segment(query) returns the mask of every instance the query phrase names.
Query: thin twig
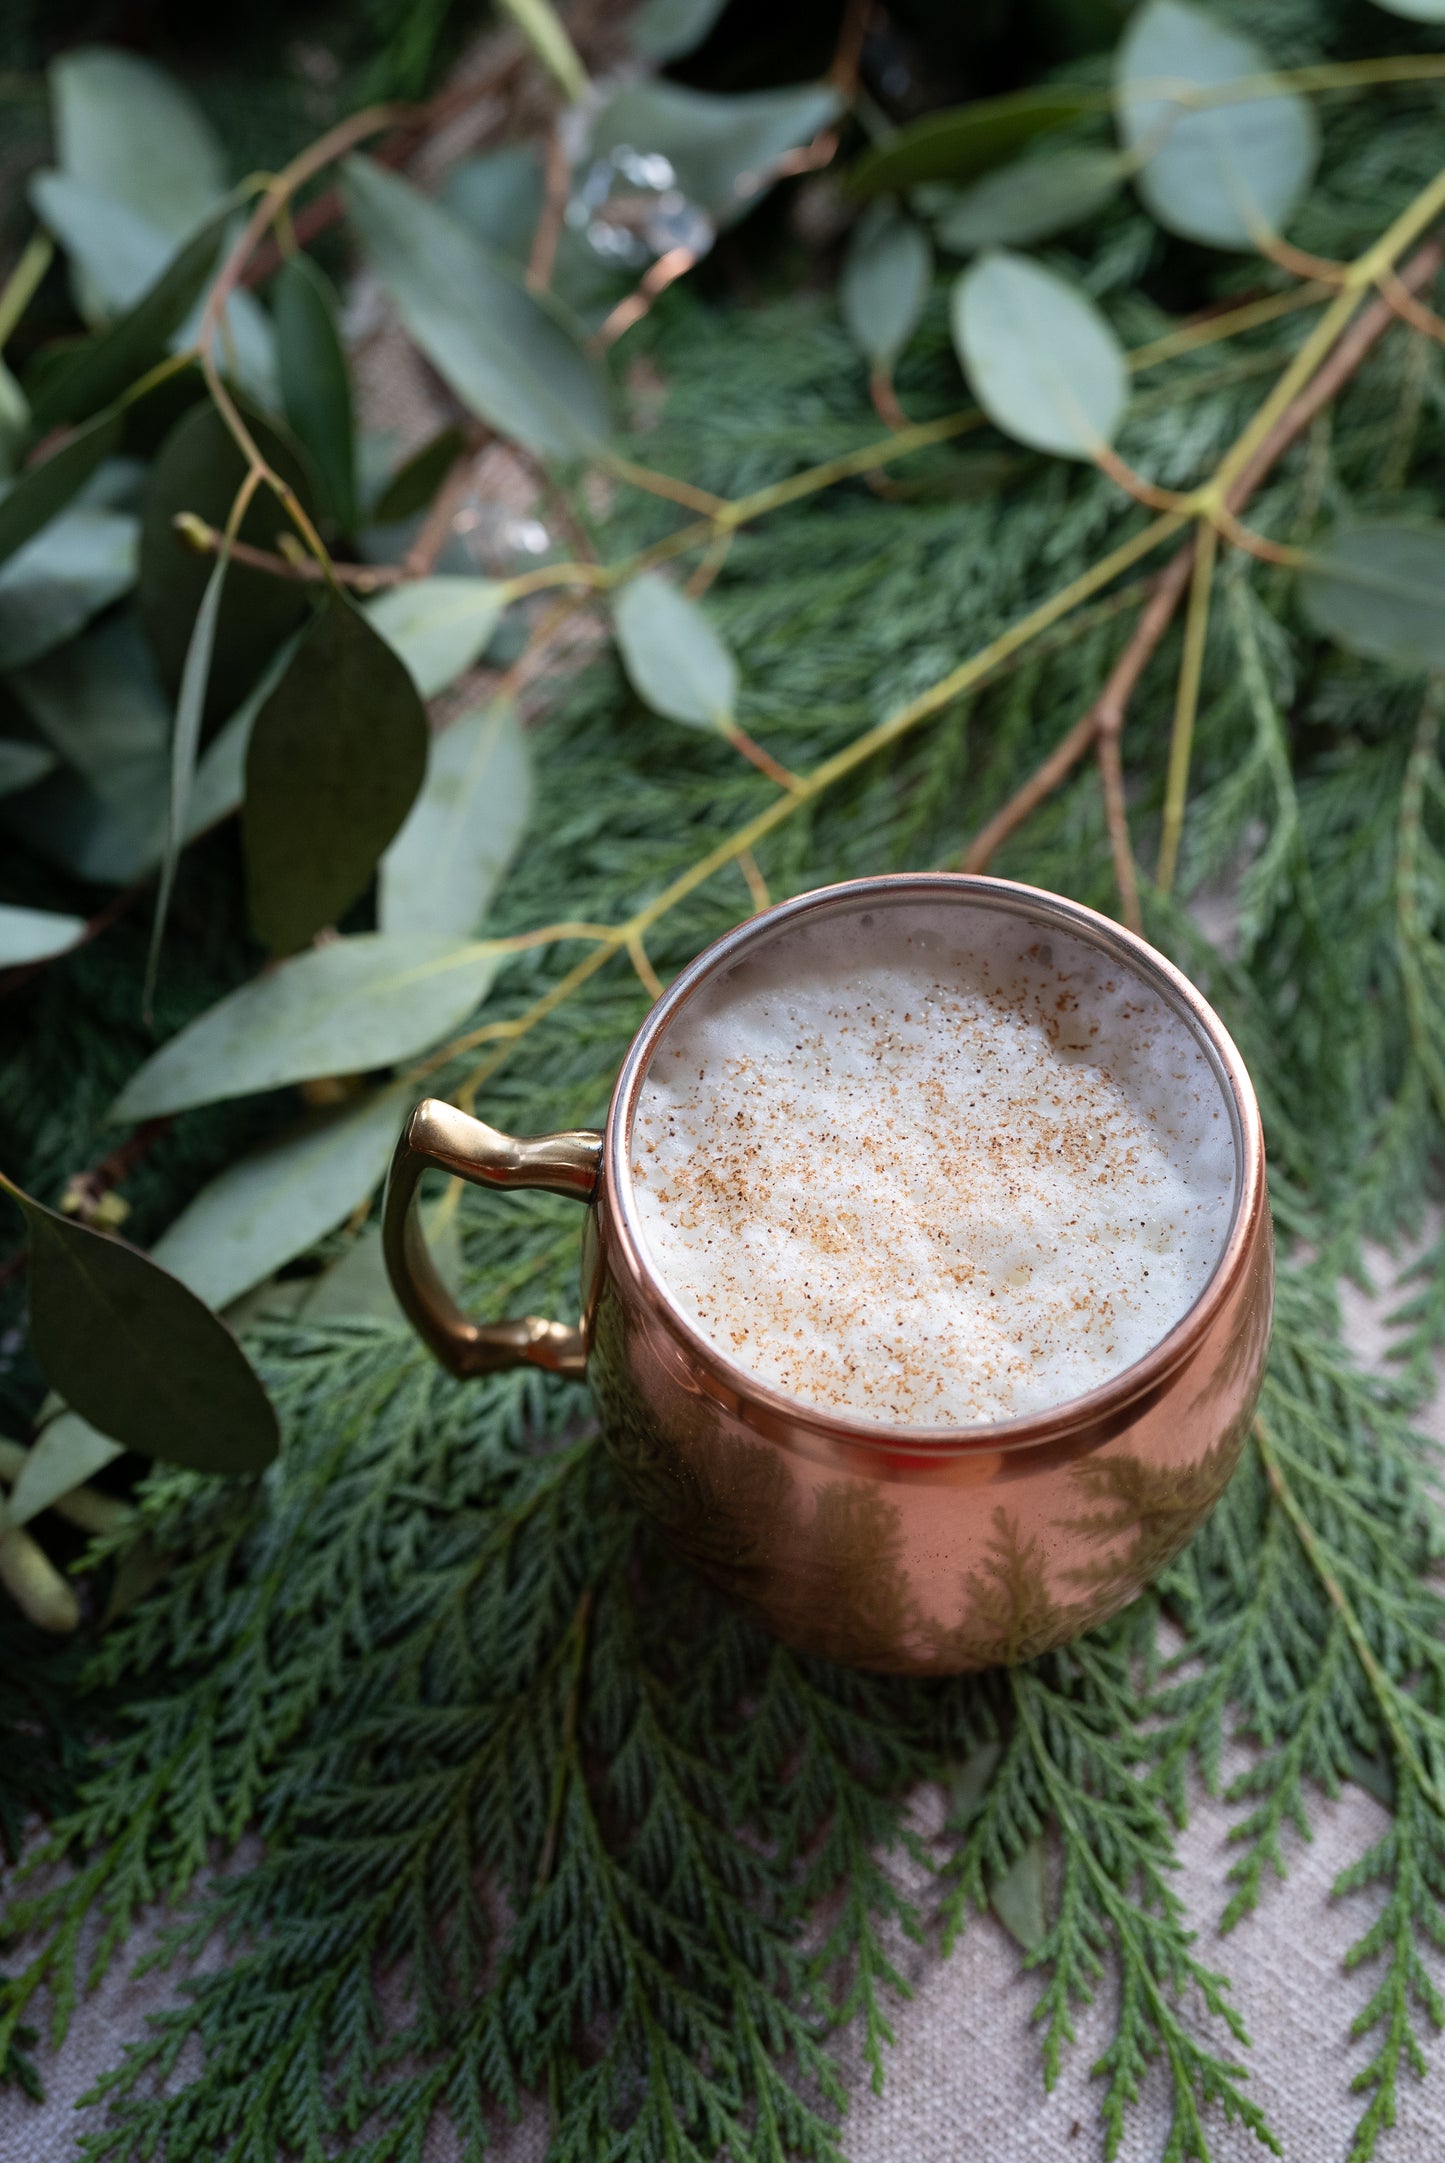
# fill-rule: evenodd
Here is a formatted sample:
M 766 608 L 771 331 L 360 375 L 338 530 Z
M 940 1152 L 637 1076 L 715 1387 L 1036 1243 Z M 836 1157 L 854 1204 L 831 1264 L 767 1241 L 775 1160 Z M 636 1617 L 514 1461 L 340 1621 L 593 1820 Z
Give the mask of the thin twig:
M 301 554 L 293 557 L 235 540 L 228 549 L 232 561 L 279 578 L 310 584 L 326 582 L 322 566 L 312 557 Z M 365 565 L 332 561 L 331 576 L 337 582 L 365 594 L 402 582 L 413 575 L 404 565 Z M 194 514 L 182 512 L 171 521 L 179 538 L 196 554 L 218 555 L 225 542 L 224 532 Z
M 891 368 L 883 363 L 871 370 L 868 384 L 870 399 L 880 420 L 891 430 L 900 431 L 913 425 L 897 398 Z
M 1201 526 L 1194 553 L 1167 771 L 1156 884 L 1166 894 L 1172 886 L 1181 842 L 1194 727 L 1199 700 L 1218 540 L 1217 527 L 1211 522 Z
M 738 867 L 746 884 L 756 912 L 761 912 L 771 905 L 770 890 L 751 849 L 742 851 L 738 859 Z
M 526 273 L 526 285 L 534 292 L 545 291 L 550 284 L 570 189 L 571 171 L 560 121 L 555 121 L 549 133 L 545 167 L 544 200 L 534 235 Z
M 720 724 L 722 734 L 737 751 L 783 791 L 794 792 L 800 787 L 799 777 L 775 759 L 734 721 L 728 720 Z
M 403 574 L 410 577 L 423 577 L 431 572 L 451 535 L 455 519 L 472 484 L 476 458 L 490 431 L 469 431 L 469 441 L 454 462 L 430 507 L 415 540 L 403 560 Z
M 1049 755 L 981 831 L 964 856 L 962 869 L 981 873 L 1001 845 L 1063 781 L 1105 728 L 1118 746 L 1127 707 L 1143 670 L 1163 637 L 1189 579 L 1196 544 L 1190 540 L 1154 580 L 1152 595 L 1097 699 Z

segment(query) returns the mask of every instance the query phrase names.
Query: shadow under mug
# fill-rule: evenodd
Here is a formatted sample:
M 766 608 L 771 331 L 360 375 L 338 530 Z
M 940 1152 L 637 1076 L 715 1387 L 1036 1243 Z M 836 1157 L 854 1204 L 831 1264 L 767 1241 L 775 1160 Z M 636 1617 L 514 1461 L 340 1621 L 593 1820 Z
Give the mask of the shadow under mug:
M 1273 1256 L 1258 1105 L 1242 1060 L 1216 1016 L 1185 978 L 1142 940 L 1082 905 L 1011 881 L 923 873 L 860 880 L 803 895 L 756 915 L 701 953 L 653 1007 L 632 1045 L 612 1097 L 606 1129 L 514 1140 L 436 1099 L 417 1106 L 395 1150 L 383 1213 L 386 1261 L 400 1305 L 436 1357 L 460 1377 L 527 1363 L 590 1382 L 608 1448 L 637 1501 L 681 1553 L 756 1620 L 796 1647 L 868 1669 L 943 1674 L 1029 1659 L 1097 1624 L 1136 1595 L 1192 1536 L 1222 1493 L 1241 1451 L 1263 1374 L 1271 1320 Z M 1231 1223 L 1211 1277 L 1191 1308 L 1145 1356 L 1094 1391 L 1039 1413 L 972 1428 L 885 1427 L 790 1399 L 726 1357 L 690 1323 L 649 1261 L 628 1169 L 632 1121 L 649 1063 L 674 1017 L 702 986 L 805 918 L 942 904 L 1014 915 L 1035 935 L 1066 934 L 1130 969 L 1186 1023 L 1213 1071 L 1234 1136 L 1235 1188 Z M 485 1186 L 545 1188 L 586 1204 L 579 1326 L 535 1318 L 477 1325 L 458 1311 L 427 1254 L 416 1205 L 418 1183 L 429 1166 Z

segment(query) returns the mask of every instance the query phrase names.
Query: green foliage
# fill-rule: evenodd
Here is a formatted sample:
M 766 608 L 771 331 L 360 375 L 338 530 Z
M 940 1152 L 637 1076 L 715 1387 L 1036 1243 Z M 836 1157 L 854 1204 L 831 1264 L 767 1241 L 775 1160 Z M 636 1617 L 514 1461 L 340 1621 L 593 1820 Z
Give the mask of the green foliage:
M 1099 194 L 1079 226 L 1031 211 L 1028 237 L 1068 236 L 1050 264 L 985 258 L 965 294 L 1002 268 L 1053 308 L 976 385 L 1003 437 L 964 404 L 945 291 L 932 290 L 899 358 L 898 400 L 931 434 L 881 439 L 834 296 L 808 291 L 748 310 L 673 292 L 625 348 L 667 386 L 650 430 L 603 453 L 611 393 L 571 320 L 521 283 L 539 192 L 530 151 L 443 209 L 363 158 L 348 167 L 351 233 L 465 408 L 545 456 L 583 560 L 514 579 L 408 578 L 356 615 L 332 594 L 322 621 L 369 624 L 369 677 L 433 693 L 477 661 L 502 612 L 552 582 L 581 601 L 615 583 L 619 643 L 541 693 L 530 843 L 525 759 L 505 708 L 459 721 L 430 747 L 427 783 L 367 892 L 405 791 L 282 946 L 354 903 L 342 936 L 257 975 L 231 836 L 182 854 L 154 1033 L 138 1022 L 144 943 L 124 921 L 16 991 L 15 1130 L 29 1188 L 48 1197 L 116 1144 L 103 1115 L 177 1120 L 127 1192 L 158 1259 L 214 1306 L 263 1286 L 246 1341 L 286 1428 L 281 1459 L 255 1482 L 151 1473 L 134 1520 L 92 1551 L 116 1597 L 92 1681 L 136 1699 L 52 1843 L 78 1870 L 19 1896 L 39 1949 L 0 1995 L 1 2064 L 47 2000 L 56 2033 L 155 1897 L 177 1909 L 162 1959 L 225 1948 L 103 2080 L 88 2156 L 265 2159 L 346 2138 L 357 2155 L 414 2155 L 443 2111 L 473 2155 L 522 2096 L 546 2096 L 556 2158 L 834 2157 L 844 2094 L 827 2034 L 855 2020 L 876 2081 L 902 1994 L 894 1933 L 951 1936 L 991 1904 L 1027 1946 L 1050 2080 L 1094 1991 L 1119 1985 L 1098 2091 L 1111 2153 L 1151 2067 L 1168 2082 L 1167 2163 L 1203 2158 L 1227 2120 L 1267 2141 L 1227 1983 L 1201 1962 L 1169 1869 L 1193 1774 L 1216 1786 L 1225 1741 L 1245 1739 L 1231 1923 L 1241 1928 L 1323 1792 L 1356 1780 L 1390 1799 L 1389 1833 L 1345 1875 L 1381 1903 L 1355 1951 L 1371 2048 L 1356 2154 L 1371 2154 L 1442 2010 L 1445 1743 L 1438 1517 L 1408 1417 L 1445 1329 L 1439 1246 L 1412 1279 L 1400 1383 L 1365 1380 L 1340 1350 L 1332 1284 L 1437 1198 L 1445 1091 L 1445 770 L 1415 563 L 1339 537 L 1420 532 L 1440 475 L 1441 371 L 1433 345 L 1393 328 L 1248 507 L 1307 569 L 1229 555 L 1202 630 L 1181 888 L 1227 882 L 1239 905 L 1232 949 L 1212 946 L 1178 896 L 1141 879 L 1147 931 L 1210 990 L 1261 1085 L 1286 1267 L 1262 1429 L 1208 1527 L 1135 1609 L 1065 1651 L 984 1678 L 909 1687 L 802 1660 L 746 1627 L 667 1557 L 622 1494 L 573 1390 L 532 1376 L 449 1383 L 366 1289 L 375 1232 L 347 1244 L 420 1076 L 522 1133 L 597 1121 L 649 995 L 612 947 L 584 984 L 552 923 L 618 926 L 682 881 L 648 931 L 651 965 L 669 974 L 749 905 L 737 859 L 694 879 L 708 851 L 781 802 L 754 852 L 773 891 L 951 859 L 1098 695 L 1161 557 L 1098 583 L 1029 641 L 998 638 L 1145 533 L 1145 516 L 1088 457 L 1120 418 L 1119 455 L 1156 487 L 1194 489 L 1220 464 L 1317 319 L 1286 308 L 1172 339 L 1176 319 L 1285 279 L 1175 246 L 1178 232 L 1233 248 L 1218 198 L 1219 147 L 1302 246 L 1358 257 L 1437 170 L 1439 91 L 1424 83 L 1325 104 L 1322 177 L 1301 202 L 1314 145 L 1295 93 L 1191 114 L 1137 153 L 1139 202 L 1102 186 L 1103 70 L 1084 85 L 1035 88 L 905 126 L 851 168 L 860 194 L 1091 159 Z M 317 796 L 255 780 L 323 566 L 306 470 L 268 405 L 240 417 L 301 510 L 261 483 L 239 537 L 275 560 L 218 566 L 247 458 L 182 355 L 168 394 L 91 420 L 0 498 L 0 551 L 57 534 L 77 493 L 132 448 L 146 465 L 140 614 L 116 591 L 10 676 L 4 727 L 18 908 L 90 908 L 72 877 L 128 879 L 160 862 L 172 734 L 212 818 L 246 804 L 247 830 L 304 850 Z M 604 106 L 593 147 L 665 154 L 715 219 L 734 216 L 838 105 L 824 87 L 735 98 L 637 83 Z M 459 1207 L 468 1304 L 561 1313 L 575 1298 L 576 1221 L 549 1201 L 467 1194 Z M 295 266 L 280 325 L 284 404 L 347 523 L 343 380 L 310 272 Z M 1098 779 L 1080 768 L 1011 836 L 996 868 L 1116 907 Z M 1128 710 L 1126 819 L 1146 865 L 1163 824 L 1181 642 L 1169 634 Z M 157 288 L 97 296 L 96 185 L 62 146 L 63 186 L 39 193 L 97 322 Z M 323 668 L 289 718 L 298 756 L 320 755 L 360 703 L 355 670 Z M 1166 1556 L 1178 1497 L 1099 1486 L 1089 1519 Z M 1026 1651 L 1028 1554 L 1000 1533 L 988 1592 L 990 1647 Z M 667 720 L 733 721 L 797 775 L 839 758 L 830 786 L 781 800 L 721 732 Z M 466 440 L 453 432 L 393 479 L 376 514 L 424 514 Z M 1293 0 L 1273 61 L 1355 50 L 1335 8 Z M 932 1778 L 954 1797 L 944 1835 L 925 1849 L 908 1830 L 907 1797 Z M 210 593 L 218 638 L 171 716 L 155 674 L 178 686 Z M 1241 50 L 1201 9 L 1153 5 L 1132 33 L 1163 23 Z M 712 582 L 702 608 L 638 559 L 652 549 Z M 1079 322 L 1109 355 L 1107 414 L 1079 370 Z M 925 1895 L 905 1901 L 888 1864 L 902 1842 L 930 1869 Z M 265 1855 L 214 1879 L 207 1866 L 257 1824 Z M 344 1096 L 296 1126 L 295 1083 Z M 40 1395 L 30 1366 L 0 1380 L 20 1413 Z M 959 199 L 918 199 L 946 246 Z M 341 1258 L 299 1321 L 278 1311 Z M 607 502 L 573 467 L 595 454 L 611 475 Z M 886 756 L 849 747 L 901 714 Z M 1362 611 L 1358 559 L 1391 590 Z M 34 389 L 68 380 L 42 348 Z

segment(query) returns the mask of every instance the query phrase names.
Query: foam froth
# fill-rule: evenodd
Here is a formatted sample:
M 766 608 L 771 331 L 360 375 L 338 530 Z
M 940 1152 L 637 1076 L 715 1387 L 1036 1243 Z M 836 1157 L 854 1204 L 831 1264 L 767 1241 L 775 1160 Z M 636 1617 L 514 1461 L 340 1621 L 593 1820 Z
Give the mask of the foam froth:
M 1084 1394 L 1141 1358 L 1191 1306 L 1209 1278 L 1227 1235 L 1236 1183 L 1232 1127 L 1220 1080 L 1188 1024 L 1147 984 L 1102 950 L 1006 911 L 961 902 L 892 905 L 804 920 L 703 988 L 677 1013 L 654 1052 L 634 1117 L 629 1153 L 639 1216 L 652 1263 L 684 1314 L 730 1359 L 802 1402 L 887 1425 L 966 1426 L 1037 1412 Z

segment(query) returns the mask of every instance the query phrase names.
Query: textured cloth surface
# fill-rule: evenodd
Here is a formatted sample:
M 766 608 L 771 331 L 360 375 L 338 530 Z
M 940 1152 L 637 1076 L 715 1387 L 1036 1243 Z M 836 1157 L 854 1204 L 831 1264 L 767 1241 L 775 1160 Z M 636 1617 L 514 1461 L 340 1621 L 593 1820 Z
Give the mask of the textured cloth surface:
M 904 1944 L 895 1951 L 917 1994 L 896 2010 L 885 2092 L 874 2095 L 854 2049 L 844 2051 L 855 2099 L 842 2141 L 850 2163 L 1033 2163 L 1056 2156 L 1068 2163 L 1098 2163 L 1105 2147 L 1091 2067 L 1111 2033 L 1108 1995 L 1077 2020 L 1078 2036 L 1051 2096 L 1043 2092 L 1039 2033 L 1030 2020 L 1041 1978 L 1021 1972 L 1017 1948 L 991 1916 L 975 1920 L 949 1960 Z M 1230 1810 L 1199 1794 L 1180 1845 L 1179 1890 L 1199 1931 L 1203 1958 L 1229 1974 L 1251 2037 L 1251 2084 L 1291 2163 L 1345 2163 L 1363 2100 L 1350 2094 L 1349 2081 L 1372 2054 L 1369 2042 L 1350 2043 L 1350 2023 L 1370 1992 L 1371 1972 L 1345 1976 L 1342 1959 L 1379 1907 L 1374 1891 L 1332 1900 L 1332 1882 L 1384 1829 L 1387 1814 L 1371 1797 L 1352 1787 L 1337 1801 L 1318 1800 L 1311 1844 L 1287 1835 L 1288 1880 L 1266 1884 L 1259 1910 L 1221 1941 L 1213 1933 L 1228 1896 Z M 99 2115 L 73 2106 L 175 1988 L 165 1975 L 129 1980 L 130 1961 L 79 2007 L 64 2052 L 39 2059 L 48 2097 L 37 2107 L 13 2090 L 0 2091 L 0 2163 L 69 2163 L 81 2128 Z M 1378 2163 L 1441 2163 L 1445 2156 L 1445 2047 L 1439 2044 L 1426 2083 L 1402 2082 L 1398 2126 L 1379 2143 Z M 1157 2076 L 1130 2118 L 1119 2153 L 1120 2163 L 1157 2163 L 1169 2133 L 1167 2084 Z M 514 2128 L 499 2128 L 496 2163 L 543 2163 L 546 2120 L 539 2109 Z M 1378 1358 L 1386 1339 L 1378 1305 L 1346 1293 L 1348 1333 L 1358 1352 Z M 1216 2117 L 1208 2124 L 1214 2163 L 1264 2156 L 1252 2135 Z M 460 2147 L 446 2126 L 435 2127 L 425 2163 L 458 2163 Z M 1445 1447 L 1445 1401 L 1438 1401 L 1423 1425 Z M 921 1831 L 936 1823 L 937 1797 L 922 1796 L 916 1810 Z M 150 1943 L 154 1923 L 136 1934 L 135 1957 Z

